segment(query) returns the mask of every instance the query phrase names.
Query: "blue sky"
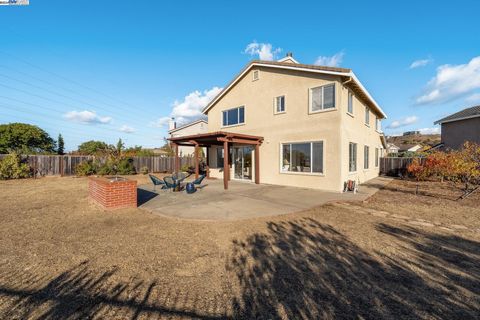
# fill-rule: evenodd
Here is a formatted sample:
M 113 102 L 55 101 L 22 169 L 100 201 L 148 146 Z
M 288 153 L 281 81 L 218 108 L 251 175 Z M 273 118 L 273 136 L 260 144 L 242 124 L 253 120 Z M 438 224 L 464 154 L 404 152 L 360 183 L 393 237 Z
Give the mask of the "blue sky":
M 395 4 L 383 1 L 329 1 L 263 2 L 187 1 L 180 2 L 146 1 L 47 1 L 31 0 L 29 6 L 0 6 L 0 123 L 23 122 L 37 124 L 56 138 L 59 132 L 65 137 L 67 149 L 74 150 L 81 141 L 96 139 L 113 143 L 120 137 L 129 145 L 161 146 L 166 135 L 165 119 L 173 115 L 184 122 L 195 119 L 204 104 L 250 60 L 256 58 L 281 58 L 290 50 L 301 63 L 320 63 L 352 68 L 389 117 L 382 125 L 388 135 L 421 128 L 425 132 L 435 131 L 434 121 L 457 110 L 480 103 L 480 28 L 477 17 L 480 7 L 478 1 L 456 1 L 454 5 L 444 5 L 437 1 L 405 1 Z

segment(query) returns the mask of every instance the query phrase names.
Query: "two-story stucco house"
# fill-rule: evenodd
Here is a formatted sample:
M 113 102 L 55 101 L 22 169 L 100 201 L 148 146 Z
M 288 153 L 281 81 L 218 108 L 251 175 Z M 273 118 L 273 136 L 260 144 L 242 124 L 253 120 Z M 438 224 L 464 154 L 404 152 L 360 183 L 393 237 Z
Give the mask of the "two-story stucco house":
M 379 175 L 379 158 L 386 147 L 380 124 L 386 115 L 350 69 L 300 64 L 290 55 L 278 62 L 264 61 L 252 61 L 202 110 L 208 116 L 209 132 L 201 135 L 171 139 L 173 144 L 206 146 L 210 175 L 214 177 L 224 177 L 226 189 L 230 179 L 261 183 L 339 191 L 343 190 L 345 180 L 364 182 Z

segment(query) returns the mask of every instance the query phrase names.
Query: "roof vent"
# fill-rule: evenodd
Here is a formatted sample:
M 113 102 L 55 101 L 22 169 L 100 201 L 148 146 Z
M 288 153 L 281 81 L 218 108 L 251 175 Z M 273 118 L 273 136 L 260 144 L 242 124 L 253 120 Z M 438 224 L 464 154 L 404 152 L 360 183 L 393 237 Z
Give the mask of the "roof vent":
M 292 63 L 297 64 L 300 63 L 293 58 L 293 54 L 292 52 L 288 52 L 285 57 L 277 61 L 279 62 Z
M 293 57 L 293 53 L 292 52 L 288 52 L 286 55 L 286 57 Z

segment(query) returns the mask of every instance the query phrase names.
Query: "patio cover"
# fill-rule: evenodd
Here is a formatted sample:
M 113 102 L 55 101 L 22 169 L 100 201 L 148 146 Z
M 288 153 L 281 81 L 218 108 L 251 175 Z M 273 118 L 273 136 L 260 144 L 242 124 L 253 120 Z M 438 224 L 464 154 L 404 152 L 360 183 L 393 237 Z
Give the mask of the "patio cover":
M 236 133 L 222 131 L 218 131 L 214 132 L 178 137 L 173 137 L 168 139 L 171 143 L 175 150 L 175 169 L 178 173 L 180 163 L 178 155 L 178 146 L 191 146 L 195 147 L 195 174 L 198 178 L 199 170 L 199 148 L 203 147 L 218 146 L 224 145 L 224 155 L 228 155 L 229 144 L 242 144 L 255 146 L 255 183 L 260 184 L 259 152 L 259 148 L 263 141 L 263 137 Z M 224 156 L 224 173 L 223 177 L 224 183 L 224 189 L 228 189 L 228 181 L 230 177 L 229 170 L 229 156 Z

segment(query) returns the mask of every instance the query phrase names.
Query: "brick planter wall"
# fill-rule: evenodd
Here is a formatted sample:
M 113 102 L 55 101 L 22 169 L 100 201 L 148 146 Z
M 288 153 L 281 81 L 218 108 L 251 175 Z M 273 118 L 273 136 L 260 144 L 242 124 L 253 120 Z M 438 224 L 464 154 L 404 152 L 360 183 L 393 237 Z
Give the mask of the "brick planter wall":
M 89 177 L 89 196 L 92 202 L 93 202 L 108 210 L 115 209 L 124 208 L 137 207 L 137 182 L 134 180 L 112 181 L 106 177 Z

